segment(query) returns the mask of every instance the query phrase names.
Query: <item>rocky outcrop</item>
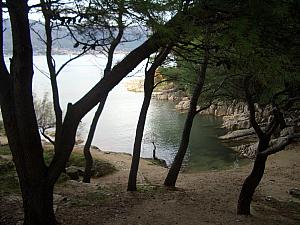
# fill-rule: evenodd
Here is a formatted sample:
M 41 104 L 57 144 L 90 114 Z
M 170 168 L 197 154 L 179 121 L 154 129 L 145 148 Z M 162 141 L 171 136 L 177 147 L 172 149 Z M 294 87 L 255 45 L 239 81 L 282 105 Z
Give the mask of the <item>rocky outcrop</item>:
M 188 110 L 190 105 L 190 99 L 187 97 L 183 97 L 175 106 L 176 109 L 182 111 Z
M 248 129 L 252 126 L 251 125 L 249 121 L 249 115 L 248 106 L 246 103 L 242 102 L 238 102 L 234 100 L 235 101 L 229 102 L 221 102 L 217 104 L 213 104 L 207 109 L 201 112 L 202 115 L 207 115 L 222 116 L 223 118 L 223 127 L 229 130 L 229 131 L 243 129 Z M 264 107 L 260 107 L 256 104 L 255 106 L 256 110 L 256 115 L 257 121 L 261 124 L 262 124 L 268 121 L 270 117 L 271 113 L 271 107 L 269 106 Z
M 255 135 L 255 132 L 253 128 L 248 128 L 250 129 L 243 129 L 232 131 L 230 131 L 224 135 L 219 137 L 220 140 L 225 140 L 223 141 L 230 140 L 242 140 L 246 138 L 248 139 L 254 135 Z
M 164 100 L 175 101 L 179 101 L 187 95 L 182 91 L 175 88 L 170 88 L 172 89 L 168 89 L 156 92 L 153 92 L 152 97 L 158 100 Z
M 251 158 L 249 159 L 253 159 L 255 158 L 258 145 L 258 142 L 254 142 L 256 143 L 243 144 L 238 146 L 232 147 L 235 151 L 239 153 L 241 156 Z M 295 127 L 288 127 L 286 128 L 285 128 L 280 132 L 278 137 L 273 138 L 270 142 L 270 147 L 275 147 L 280 145 L 286 141 L 289 135 L 293 135 L 296 134 L 295 131 Z M 300 141 L 296 139 L 295 139 L 293 140 Z
M 144 90 L 144 80 L 142 79 L 138 79 L 134 80 L 131 80 L 125 83 L 125 86 L 128 91 L 137 92 L 143 92 Z

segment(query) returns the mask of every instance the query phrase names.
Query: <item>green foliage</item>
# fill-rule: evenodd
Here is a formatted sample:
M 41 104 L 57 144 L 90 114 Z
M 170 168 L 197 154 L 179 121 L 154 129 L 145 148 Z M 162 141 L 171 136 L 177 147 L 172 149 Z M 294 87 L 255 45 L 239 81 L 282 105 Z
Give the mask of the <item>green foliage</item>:
M 94 177 L 99 177 L 107 175 L 112 173 L 116 171 L 117 169 L 110 163 L 104 160 L 98 159 L 94 159 L 93 167 L 92 170 L 94 174 Z M 69 161 L 67 163 L 67 167 L 73 166 L 85 168 L 85 159 L 83 154 L 81 153 L 73 152 L 70 157 Z M 49 149 L 45 151 L 44 152 L 44 158 L 46 165 L 49 165 L 51 161 L 54 154 L 54 153 L 53 149 Z
M 193 47 L 201 42 L 210 45 L 210 64 L 207 73 L 205 89 L 201 96 L 201 101 L 209 101 L 209 99 L 222 99 L 220 100 L 232 99 L 245 100 L 245 78 L 249 76 L 248 85 L 252 96 L 255 102 L 263 105 L 269 104 L 275 94 L 287 88 L 296 90 L 300 83 L 299 68 L 300 41 L 299 34 L 300 22 L 297 13 L 300 10 L 298 1 L 254 1 L 245 2 L 244 7 L 240 9 L 242 13 L 227 22 L 217 24 L 206 29 L 210 34 L 205 33 L 205 29 L 201 30 L 192 35 L 190 45 L 183 48 L 177 48 L 175 54 L 176 66 L 169 68 L 165 68 L 161 70 L 163 74 L 169 77 L 175 77 L 177 86 L 189 92 L 193 87 L 197 65 L 203 57 L 203 49 Z
M 6 194 L 17 193 L 15 192 L 19 193 L 20 192 L 19 187 L 19 182 L 18 177 L 16 172 L 15 167 L 12 161 L 12 160 L 4 158 L 0 156 L 0 195 Z

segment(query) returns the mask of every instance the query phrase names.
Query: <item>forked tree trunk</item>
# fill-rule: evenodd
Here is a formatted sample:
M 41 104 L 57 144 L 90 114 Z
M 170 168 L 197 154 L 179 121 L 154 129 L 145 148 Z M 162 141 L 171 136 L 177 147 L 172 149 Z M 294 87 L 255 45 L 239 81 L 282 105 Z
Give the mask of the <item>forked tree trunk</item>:
M 88 183 L 90 183 L 91 175 L 92 177 L 93 158 L 90 151 L 91 144 L 96 130 L 97 124 L 104 107 L 107 97 L 106 97 L 102 99 L 101 100 L 93 118 L 88 135 L 87 140 L 84 146 L 84 155 L 86 163 L 85 168 L 83 179 L 83 182 Z
M 248 215 L 250 215 L 250 207 L 253 195 L 262 178 L 264 173 L 267 156 L 265 156 L 257 155 L 254 164 L 252 171 L 248 177 L 245 180 L 242 187 L 239 197 L 237 208 L 237 214 Z
M 195 89 L 194 89 L 190 103 L 189 109 L 185 122 L 182 135 L 181 138 L 180 146 L 165 180 L 164 183 L 165 186 L 174 187 L 176 183 L 182 164 L 185 155 L 188 147 L 190 135 L 193 123 L 194 118 L 197 113 L 197 106 L 198 100 L 202 90 L 204 84 L 209 55 L 208 50 L 205 50 L 204 61 L 199 72 Z

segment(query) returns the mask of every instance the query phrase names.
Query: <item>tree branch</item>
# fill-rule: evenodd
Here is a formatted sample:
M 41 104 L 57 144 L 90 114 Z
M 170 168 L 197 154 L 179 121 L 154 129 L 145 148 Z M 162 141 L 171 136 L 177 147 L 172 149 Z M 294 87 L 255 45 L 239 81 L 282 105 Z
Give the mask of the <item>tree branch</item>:
M 49 141 L 53 146 L 55 145 L 55 141 L 54 141 L 45 133 L 45 129 L 41 129 L 41 133 L 43 137 Z
M 249 91 L 249 84 L 251 77 L 247 76 L 244 81 L 245 95 L 249 110 L 250 114 L 250 122 L 255 131 L 258 136 L 259 139 L 263 139 L 265 138 L 265 134 L 262 130 L 258 124 L 256 120 L 255 111 L 255 107 L 253 102 L 252 97 Z
M 282 150 L 287 146 L 292 143 L 293 140 L 297 138 L 300 138 L 300 133 L 295 133 L 297 134 L 291 134 L 286 137 L 284 137 L 278 138 L 277 143 L 274 144 L 268 148 L 264 151 L 258 153 L 258 155 L 267 156 L 274 154 Z
M 90 46 L 89 48 L 82 50 L 84 51 L 74 57 L 70 58 L 70 59 L 63 63 L 56 73 L 55 76 L 57 77 L 59 74 L 63 69 L 68 64 L 74 60 L 75 60 L 83 55 L 88 52 L 91 48 Z

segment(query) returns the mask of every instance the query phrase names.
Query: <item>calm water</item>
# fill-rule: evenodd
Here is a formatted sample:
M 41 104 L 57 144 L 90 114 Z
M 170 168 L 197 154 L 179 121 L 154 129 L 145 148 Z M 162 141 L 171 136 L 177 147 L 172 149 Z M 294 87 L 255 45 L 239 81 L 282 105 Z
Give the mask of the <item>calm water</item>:
M 110 93 L 102 115 L 98 124 L 93 143 L 101 149 L 110 151 L 132 153 L 136 125 L 144 94 L 140 93 L 128 92 L 123 84 L 133 77 L 124 80 Z M 196 116 L 193 127 L 188 152 L 185 161 L 186 166 L 191 170 L 203 170 L 220 169 L 232 167 L 236 165 L 236 156 L 231 150 L 222 145 L 216 137 L 223 132 L 219 127 L 221 122 L 218 118 L 210 117 Z M 170 102 L 153 100 L 149 109 L 142 148 L 142 157 L 151 157 L 153 148 L 152 141 L 154 141 L 157 147 L 157 157 L 166 160 L 169 165 L 177 151 L 186 114 L 180 113 L 174 110 L 174 104 Z M 62 106 L 64 110 L 68 102 L 75 102 L 95 84 L 100 79 L 103 72 L 105 61 L 104 57 L 97 57 L 88 55 L 83 57 L 67 66 L 59 76 L 58 80 Z M 34 61 L 36 67 L 34 79 L 33 88 L 37 96 L 42 96 L 45 91 L 50 92 L 50 80 L 40 71 L 47 71 L 45 56 L 35 56 Z M 95 110 L 95 108 L 83 118 L 83 136 L 86 135 Z M 143 66 L 141 65 L 131 74 L 135 76 L 142 76 Z M 58 65 L 64 62 L 70 56 L 55 56 Z M 116 61 L 121 60 L 124 55 L 116 55 Z

